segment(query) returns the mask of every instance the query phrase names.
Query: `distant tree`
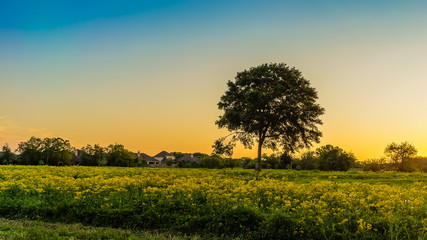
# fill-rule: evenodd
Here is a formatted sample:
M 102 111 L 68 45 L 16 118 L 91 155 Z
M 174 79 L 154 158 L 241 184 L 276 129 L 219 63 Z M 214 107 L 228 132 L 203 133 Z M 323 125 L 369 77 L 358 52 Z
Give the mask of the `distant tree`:
M 280 159 L 276 154 L 272 154 L 268 155 L 264 153 L 263 155 L 262 153 L 262 160 L 261 164 L 262 168 L 269 169 L 275 169 L 279 167 Z
M 283 169 L 288 168 L 292 169 L 293 168 L 292 163 L 293 165 L 293 159 L 291 154 L 287 152 L 285 152 L 281 154 L 279 158 L 279 166 L 275 168 L 278 168 Z
M 58 165 L 58 163 L 66 164 L 67 165 L 71 163 L 72 155 L 72 148 L 70 142 L 59 137 L 55 138 L 47 138 L 41 139 L 33 136 L 28 141 L 19 143 L 17 151 L 20 153 L 19 160 L 19 164 L 34 165 L 42 164 L 53 165 Z
M 423 172 L 427 172 L 427 157 L 418 157 L 420 156 L 416 157 L 412 159 L 418 170 Z
M 201 159 L 202 159 L 209 156 L 208 154 L 198 152 L 194 152 L 196 153 L 193 153 L 193 156 L 198 158 Z
M 179 158 L 184 157 L 182 156 L 186 155 L 186 153 L 178 152 L 171 152 L 171 153 L 176 159 Z
M 45 164 L 50 165 L 58 165 L 59 163 L 63 164 L 68 165 L 71 163 L 72 155 L 72 147 L 69 141 L 58 137 L 54 138 L 44 138 L 42 141 L 42 145 L 41 147 L 43 159 Z
M 320 170 L 331 171 L 345 171 L 349 170 L 351 166 L 356 160 L 355 156 L 351 153 L 346 152 L 341 148 L 330 145 L 326 145 L 317 149 L 318 161 L 318 167 Z
M 201 167 L 209 168 L 213 169 L 214 168 L 221 169 L 225 167 L 224 159 L 217 155 L 213 154 L 212 155 L 201 160 Z
M 313 151 L 309 151 L 307 152 L 306 152 L 301 155 L 301 159 L 299 163 L 300 169 L 303 170 L 312 170 L 317 169 L 317 165 L 318 159 L 315 152 Z
M 106 157 L 105 148 L 101 147 L 100 145 L 96 144 L 92 146 L 89 144 L 82 148 L 81 163 L 79 164 L 86 166 L 100 166 L 105 165 L 104 162 L 106 161 Z
M 106 157 L 106 151 L 105 147 L 100 146 L 99 144 L 95 144 L 93 148 L 94 152 L 95 160 L 97 162 L 98 166 L 105 166 L 107 164 Z
M 33 136 L 28 141 L 24 142 L 20 142 L 18 145 L 17 151 L 20 153 L 19 158 L 19 162 L 20 164 L 29 165 L 38 165 L 41 160 L 42 156 L 42 140 Z
M 383 170 L 387 170 L 389 168 L 389 164 L 385 158 L 379 158 L 377 159 L 369 159 L 362 162 L 361 163 L 362 167 L 364 171 L 371 171 L 375 172 Z
M 129 167 L 133 164 L 135 157 L 134 153 L 124 148 L 124 146 L 120 144 L 112 144 L 108 146 L 106 150 L 107 154 L 107 165 L 110 166 L 116 166 Z
M 255 160 L 252 159 L 247 157 L 244 157 L 240 159 L 240 166 L 245 169 L 254 169 L 255 167 Z
M 393 164 L 399 171 L 403 171 L 405 165 L 409 159 L 417 154 L 417 151 L 415 147 L 408 142 L 406 141 L 400 144 L 392 143 L 387 146 L 384 151 L 385 154 L 392 160 Z
M 318 142 L 321 134 L 316 124 L 323 124 L 319 117 L 324 113 L 324 109 L 317 104 L 317 92 L 303 76 L 301 72 L 282 63 L 270 63 L 251 68 L 237 74 L 235 81 L 227 81 L 228 88 L 218 104 L 219 110 L 224 110 L 224 114 L 215 123 L 221 128 L 226 128 L 232 132 L 231 142 L 238 140 L 242 142 L 245 147 L 251 148 L 256 140 L 258 144 L 258 154 L 256 170 L 260 171 L 262 151 L 264 147 L 275 150 L 280 147 L 289 152 L 293 152 L 301 148 L 311 146 L 313 142 Z M 226 143 L 220 144 L 216 141 L 225 142 L 225 137 L 215 141 L 214 147 L 233 146 Z
M 5 144 L 2 148 L 2 155 L 0 155 L 0 164 L 10 164 L 14 163 L 15 159 L 15 156 L 11 150 L 8 144 L 6 142 Z

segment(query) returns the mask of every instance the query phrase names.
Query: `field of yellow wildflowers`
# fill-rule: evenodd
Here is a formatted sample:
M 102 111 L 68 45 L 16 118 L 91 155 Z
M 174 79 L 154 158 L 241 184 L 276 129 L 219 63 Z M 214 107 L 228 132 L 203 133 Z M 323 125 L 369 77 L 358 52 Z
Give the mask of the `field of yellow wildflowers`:
M 224 238 L 261 239 L 427 239 L 427 175 L 420 173 L 376 173 L 350 172 L 346 173 L 280 170 L 264 170 L 256 177 L 253 170 L 159 169 L 137 168 L 16 166 L 0 166 L 0 213 L 3 217 L 35 219 L 44 221 L 73 222 L 101 226 L 154 230 L 168 229 L 179 232 L 209 234 Z

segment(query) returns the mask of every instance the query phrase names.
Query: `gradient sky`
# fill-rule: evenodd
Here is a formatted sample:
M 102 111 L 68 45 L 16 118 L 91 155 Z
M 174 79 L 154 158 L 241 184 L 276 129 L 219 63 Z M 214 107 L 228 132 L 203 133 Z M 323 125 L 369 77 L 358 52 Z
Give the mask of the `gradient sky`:
M 154 155 L 162 150 L 188 152 L 210 152 L 213 141 L 228 132 L 218 129 L 214 122 L 221 113 L 216 105 L 226 89 L 226 81 L 234 79 L 237 72 L 268 62 L 284 62 L 299 69 L 318 91 L 320 104 L 327 110 L 323 118 L 321 145 L 332 144 L 352 152 L 361 160 L 382 156 L 385 146 L 392 142 L 410 141 L 419 151 L 419 155 L 427 156 L 427 13 L 427 1 L 327 1 L 254 1 L 250 0 L 182 1 L 153 0 L 149 1 L 32 1 L 8 0 L 0 2 L 0 144 L 8 143 L 13 148 L 33 135 L 39 137 L 57 136 L 70 140 L 75 147 L 98 143 L 105 146 L 111 143 L 122 143 L 128 149 Z M 256 156 L 256 149 L 248 150 L 238 147 L 234 156 Z

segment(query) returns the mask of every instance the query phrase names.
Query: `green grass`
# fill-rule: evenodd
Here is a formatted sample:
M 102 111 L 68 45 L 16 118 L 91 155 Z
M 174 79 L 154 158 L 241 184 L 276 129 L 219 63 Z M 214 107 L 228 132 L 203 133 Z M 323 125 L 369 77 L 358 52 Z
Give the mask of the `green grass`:
M 176 233 L 158 232 L 136 231 L 111 228 L 92 227 L 84 226 L 81 224 L 71 224 L 49 223 L 38 221 L 25 220 L 21 219 L 17 220 L 11 220 L 0 218 L 0 239 L 15 240 L 34 240 L 81 239 L 89 240 L 102 239 L 112 239 L 123 240 L 121 239 L 134 240 L 195 240 L 206 239 L 206 237 L 201 238 L 200 236 L 188 236 Z
M 353 171 L 342 172 L 338 171 L 324 171 L 310 170 L 312 171 L 305 170 L 301 171 L 289 170 L 274 170 L 266 169 L 261 171 L 259 177 L 264 178 L 281 179 L 285 178 L 291 182 L 303 184 L 319 181 L 329 181 L 341 183 L 345 183 L 347 182 L 351 183 L 355 182 L 373 184 L 386 184 L 392 186 L 399 186 L 403 187 L 410 186 L 415 183 L 420 183 L 427 184 L 427 174 L 419 172 L 410 173 L 396 172 L 375 172 Z M 246 177 L 253 175 L 253 172 L 249 171 L 235 170 L 223 170 L 228 175 Z

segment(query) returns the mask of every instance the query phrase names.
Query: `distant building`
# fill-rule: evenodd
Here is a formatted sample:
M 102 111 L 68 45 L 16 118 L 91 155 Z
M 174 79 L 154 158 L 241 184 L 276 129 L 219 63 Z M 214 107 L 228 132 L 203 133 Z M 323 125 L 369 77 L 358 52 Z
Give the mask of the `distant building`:
M 165 151 L 163 151 L 159 153 L 154 156 L 154 160 L 155 159 L 159 161 L 161 165 L 166 165 L 167 161 L 169 160 L 173 161 L 175 160 L 175 156 Z
M 139 153 L 139 156 L 138 157 L 144 160 L 147 164 L 147 165 L 152 166 L 152 167 L 157 166 L 161 164 L 159 160 L 155 159 L 155 158 L 148 155 L 144 153 Z

